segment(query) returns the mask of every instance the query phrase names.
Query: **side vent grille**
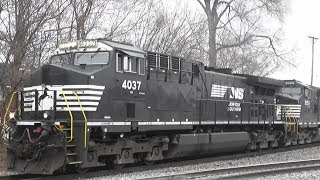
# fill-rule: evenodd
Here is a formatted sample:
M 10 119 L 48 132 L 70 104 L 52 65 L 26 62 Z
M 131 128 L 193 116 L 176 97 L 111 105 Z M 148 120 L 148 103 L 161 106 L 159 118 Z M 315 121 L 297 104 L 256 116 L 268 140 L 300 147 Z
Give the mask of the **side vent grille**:
M 155 67 L 156 67 L 156 54 L 152 53 L 148 53 L 148 59 L 149 61 L 148 62 L 150 66 Z
M 179 58 L 174 57 L 173 56 L 171 60 L 172 62 L 172 69 L 175 70 L 180 70 L 180 63 Z
M 170 57 L 161 55 L 160 58 L 160 68 L 168 68 L 168 62 L 169 58 Z

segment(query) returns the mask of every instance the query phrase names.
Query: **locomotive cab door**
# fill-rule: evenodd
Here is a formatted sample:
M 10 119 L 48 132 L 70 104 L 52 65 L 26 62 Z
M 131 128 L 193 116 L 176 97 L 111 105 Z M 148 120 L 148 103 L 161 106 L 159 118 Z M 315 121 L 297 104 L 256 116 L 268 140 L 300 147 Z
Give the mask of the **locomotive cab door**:
M 145 62 L 144 54 L 136 52 L 124 50 L 120 51 L 116 51 L 116 66 L 115 81 L 116 87 L 114 88 L 112 100 L 113 108 L 113 117 L 114 121 L 123 123 L 127 125 L 131 125 L 131 130 L 137 130 L 137 121 L 147 118 L 143 116 L 145 116 L 146 103 L 145 102 L 146 89 Z

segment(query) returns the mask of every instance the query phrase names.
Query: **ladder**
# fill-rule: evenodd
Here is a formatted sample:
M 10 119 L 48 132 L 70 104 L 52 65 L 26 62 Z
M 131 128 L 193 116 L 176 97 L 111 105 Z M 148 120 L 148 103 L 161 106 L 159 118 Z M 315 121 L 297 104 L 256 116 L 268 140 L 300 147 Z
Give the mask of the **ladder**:
M 74 136 L 74 122 L 73 115 L 68 102 L 66 98 L 66 96 L 63 90 L 61 90 L 61 94 L 62 94 L 68 110 L 70 119 L 70 123 L 66 123 L 62 128 L 61 125 L 58 127 L 57 127 L 60 131 L 64 132 L 64 133 L 66 137 L 66 149 L 67 153 L 66 154 L 69 166 L 70 165 L 82 164 L 83 163 L 80 159 L 79 161 L 77 150 L 76 140 Z M 87 118 L 83 108 L 80 100 L 76 92 L 73 92 L 73 94 L 76 98 L 78 102 L 80 108 L 84 119 L 84 140 L 83 142 L 85 150 L 87 147 Z

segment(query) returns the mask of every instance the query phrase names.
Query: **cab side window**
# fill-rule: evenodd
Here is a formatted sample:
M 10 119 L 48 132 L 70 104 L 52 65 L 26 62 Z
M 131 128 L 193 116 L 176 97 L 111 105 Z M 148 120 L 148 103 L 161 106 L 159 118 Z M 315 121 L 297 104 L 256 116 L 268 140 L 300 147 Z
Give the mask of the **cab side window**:
M 305 92 L 305 98 L 309 99 L 311 95 L 311 91 L 309 89 L 305 89 L 304 94 Z
M 124 67 L 123 62 L 123 58 L 124 58 L 123 54 L 121 54 L 117 53 L 116 61 L 116 65 L 117 67 L 116 68 L 117 72 L 123 72 L 124 69 L 122 68 L 124 68 L 123 65 Z
M 144 75 L 145 74 L 145 70 L 146 66 L 145 63 L 145 59 L 143 58 L 137 58 L 139 59 L 138 64 L 139 62 L 139 73 L 140 75 Z
M 116 71 L 118 72 L 122 72 L 137 73 L 141 75 L 144 75 L 145 73 L 145 62 L 144 58 L 135 57 L 131 56 L 125 54 L 117 53 L 116 65 L 117 67 Z

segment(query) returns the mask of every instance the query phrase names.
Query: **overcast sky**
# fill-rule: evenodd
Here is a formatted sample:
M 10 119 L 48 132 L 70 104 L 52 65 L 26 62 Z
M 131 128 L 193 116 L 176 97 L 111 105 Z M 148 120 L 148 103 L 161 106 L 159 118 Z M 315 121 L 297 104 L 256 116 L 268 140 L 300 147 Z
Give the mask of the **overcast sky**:
M 285 40 L 283 46 L 289 49 L 295 49 L 296 51 L 294 55 L 295 63 L 296 67 L 289 67 L 280 69 L 270 76 L 273 78 L 280 79 L 295 79 L 307 84 L 311 84 L 311 62 L 312 46 L 311 39 L 307 37 L 310 36 L 319 37 L 319 40 L 315 42 L 314 67 L 314 85 L 320 87 L 320 8 L 320 0 L 289 0 L 291 1 L 288 14 L 287 13 L 283 27 L 284 35 L 283 39 Z M 194 8 L 200 8 L 199 4 L 194 4 L 195 2 L 191 1 Z
M 320 20 L 319 22 L 320 12 L 319 8 L 320 6 L 320 0 L 292 0 L 290 10 L 285 20 L 284 30 L 285 34 L 285 41 L 284 45 L 290 47 L 297 49 L 295 58 L 297 68 L 288 68 L 282 69 L 272 75 L 273 78 L 284 79 L 296 79 L 308 84 L 310 84 L 311 80 L 311 59 L 312 46 L 311 39 L 308 38 L 308 36 L 314 36 L 320 38 Z M 314 73 L 314 85 L 320 87 L 320 39 L 315 42 Z

